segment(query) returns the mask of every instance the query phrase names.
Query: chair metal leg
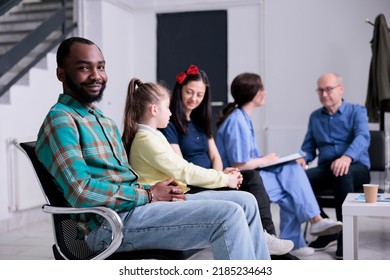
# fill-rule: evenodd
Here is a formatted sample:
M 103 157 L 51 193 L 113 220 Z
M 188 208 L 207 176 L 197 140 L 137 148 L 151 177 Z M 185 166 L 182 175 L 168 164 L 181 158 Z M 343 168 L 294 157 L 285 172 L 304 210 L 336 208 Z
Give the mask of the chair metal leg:
M 307 242 L 307 235 L 309 224 L 308 220 L 305 224 L 305 227 L 303 235 L 306 242 Z
M 385 168 L 385 176 L 384 189 L 384 193 L 390 193 L 390 136 L 388 132 L 386 130 L 385 135 L 385 161 L 386 159 Z

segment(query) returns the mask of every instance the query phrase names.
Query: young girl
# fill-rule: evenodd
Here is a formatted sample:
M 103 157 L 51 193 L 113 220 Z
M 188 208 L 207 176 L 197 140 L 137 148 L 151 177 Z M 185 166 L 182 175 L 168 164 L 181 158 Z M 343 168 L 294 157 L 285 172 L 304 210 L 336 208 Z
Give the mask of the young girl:
M 323 219 L 320 215 L 320 210 L 305 171 L 301 168 L 297 162 L 293 161 L 279 166 L 260 170 L 260 174 L 263 179 L 265 187 L 270 197 L 271 201 L 279 204 L 281 221 L 280 226 L 282 238 L 290 239 L 295 243 L 293 254 L 301 256 L 314 254 L 314 249 L 307 246 L 301 231 L 301 222 L 311 221 L 311 234 L 318 236 L 340 232 L 342 228 L 342 223 L 328 219 Z M 231 84 L 231 93 L 235 101 L 227 105 L 223 111 L 223 115 L 218 122 L 217 144 L 224 166 L 233 166 L 243 170 L 248 169 L 256 169 L 277 160 L 276 154 L 272 153 L 261 157 L 258 149 L 251 118 L 254 111 L 265 104 L 265 91 L 260 76 L 252 73 L 244 73 L 237 76 Z
M 141 183 L 153 184 L 160 181 L 172 177 L 182 185 L 185 191 L 189 190 L 188 184 L 208 189 L 227 187 L 235 189 L 240 187 L 242 180 L 242 175 L 235 168 L 231 168 L 223 172 L 212 169 L 206 169 L 188 162 L 174 152 L 164 136 L 157 128 L 165 128 L 168 124 L 171 113 L 169 108 L 170 98 L 168 91 L 161 85 L 150 83 L 143 83 L 138 79 L 135 78 L 130 81 L 126 103 L 124 121 L 124 130 L 122 138 L 129 158 L 130 164 L 140 176 L 139 181 Z
M 187 70 L 177 74 L 174 89 L 171 98 L 170 109 L 172 113 L 168 126 L 160 131 L 165 135 L 175 152 L 188 161 L 205 168 L 211 168 L 222 171 L 223 167 L 221 159 L 211 132 L 211 90 L 208 78 L 205 72 L 194 65 L 190 65 Z M 267 239 L 272 259 L 298 259 L 287 253 L 293 248 L 293 243 L 289 240 L 284 240 L 277 238 L 274 224 L 272 220 L 269 197 L 266 192 L 261 178 L 258 172 L 254 170 L 242 170 L 243 182 L 240 189 L 251 193 L 256 197 L 261 215 L 261 220 L 263 227 L 267 232 Z M 189 192 L 201 191 L 201 188 L 192 188 Z

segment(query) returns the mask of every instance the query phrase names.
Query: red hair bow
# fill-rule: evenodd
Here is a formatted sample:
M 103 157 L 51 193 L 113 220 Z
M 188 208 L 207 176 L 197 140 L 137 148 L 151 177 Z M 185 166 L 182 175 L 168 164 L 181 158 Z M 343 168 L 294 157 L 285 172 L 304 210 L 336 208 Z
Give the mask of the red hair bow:
M 192 64 L 191 64 L 188 69 L 184 72 L 179 73 L 176 77 L 176 81 L 180 84 L 182 84 L 188 75 L 195 75 L 199 74 L 199 70 L 198 67 Z

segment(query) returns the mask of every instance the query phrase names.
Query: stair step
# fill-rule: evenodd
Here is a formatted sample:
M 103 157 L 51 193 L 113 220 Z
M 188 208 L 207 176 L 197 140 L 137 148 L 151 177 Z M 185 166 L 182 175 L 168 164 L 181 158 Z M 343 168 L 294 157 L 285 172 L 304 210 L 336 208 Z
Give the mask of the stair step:
M 4 24 L 6 23 L 1 23 L 0 35 L 1 34 L 3 34 L 15 32 L 24 32 L 33 30 L 38 27 L 41 23 L 41 21 L 32 21 L 30 22 L 26 22 L 12 23 Z
M 5 33 L 16 32 L 31 31 L 38 27 L 43 22 L 42 21 L 35 21 L 22 22 L 8 23 L 0 23 L 1 28 L 0 29 L 0 34 Z M 67 21 L 67 26 L 70 26 L 73 22 L 73 21 L 70 17 Z
M 24 38 L 30 33 L 28 32 L 14 32 L 12 33 L 4 34 L 0 34 L 0 44 L 5 43 L 7 44 L 14 43 L 21 41 Z
M 8 71 L 1 77 L 0 78 L 0 86 L 3 85 L 3 86 L 12 80 L 18 73 L 32 62 L 38 54 L 42 53 L 42 51 L 46 49 L 51 43 L 51 41 L 45 41 L 37 46 L 37 47 L 20 61 L 12 68 Z M 45 59 L 43 61 L 39 63 L 46 63 Z M 40 64 L 39 68 L 42 68 L 42 64 Z
M 0 80 L 0 88 L 2 88 L 6 85 L 15 77 L 16 77 L 17 73 L 13 72 L 7 72 Z M 22 78 L 18 80 L 17 84 L 22 85 L 28 85 L 29 83 L 29 77 L 28 72 L 27 74 L 22 77 Z
M 10 99 L 10 93 L 8 90 L 6 93 L 1 96 L 0 97 L 0 104 L 4 105 L 8 105 L 11 104 Z M 0 85 L 0 90 L 1 90 L 3 86 Z
M 17 74 L 13 73 L 15 75 L 11 76 L 12 75 L 7 73 L 7 77 L 5 77 L 3 76 L 0 80 L 0 89 L 3 89 L 8 83 L 8 82 L 12 80 L 16 75 Z M 30 75 L 27 73 L 21 77 L 16 84 L 21 85 L 29 85 L 29 81 Z
M 9 44 L 3 43 L 1 44 L 0 45 L 0 55 L 1 55 L 5 54 L 8 50 L 12 48 L 14 44 L 12 43 L 7 43 Z
M 7 45 L 12 45 L 17 43 L 27 36 L 29 34 L 27 33 L 17 33 L 19 34 L 8 35 L 4 35 L 4 36 L 0 34 L 0 46 L 3 44 Z M 52 40 L 59 37 L 61 34 L 61 32 L 62 31 L 58 30 L 53 32 L 47 37 L 48 40 Z M 1 52 L 0 52 L 0 53 L 5 54 Z
M 14 14 L 16 13 L 9 14 L 5 16 L 0 19 L 0 23 L 3 24 L 12 23 L 36 21 L 43 21 L 49 18 L 54 14 L 54 11 L 50 11 L 46 12 L 22 14 Z M 69 9 L 66 13 L 67 18 L 72 18 L 73 16 L 73 12 Z
M 44 2 L 46 3 L 39 2 L 27 3 L 23 4 L 23 5 L 22 9 L 18 9 L 14 12 L 16 13 L 20 13 L 24 12 L 28 13 L 30 12 L 34 12 L 51 11 L 59 9 L 62 5 L 59 1 L 55 2 Z M 66 8 L 72 10 L 73 8 L 73 1 L 67 1 L 66 4 Z

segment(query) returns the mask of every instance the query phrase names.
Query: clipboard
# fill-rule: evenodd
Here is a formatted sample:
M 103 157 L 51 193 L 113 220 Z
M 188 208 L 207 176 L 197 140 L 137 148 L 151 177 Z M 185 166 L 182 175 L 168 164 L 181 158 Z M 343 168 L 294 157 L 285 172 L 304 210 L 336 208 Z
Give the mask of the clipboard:
M 275 162 L 261 167 L 257 169 L 260 170 L 266 168 L 271 167 L 285 163 L 301 158 L 306 156 L 306 153 L 303 151 L 298 151 L 298 152 L 290 154 L 285 156 L 279 157 L 278 161 Z

